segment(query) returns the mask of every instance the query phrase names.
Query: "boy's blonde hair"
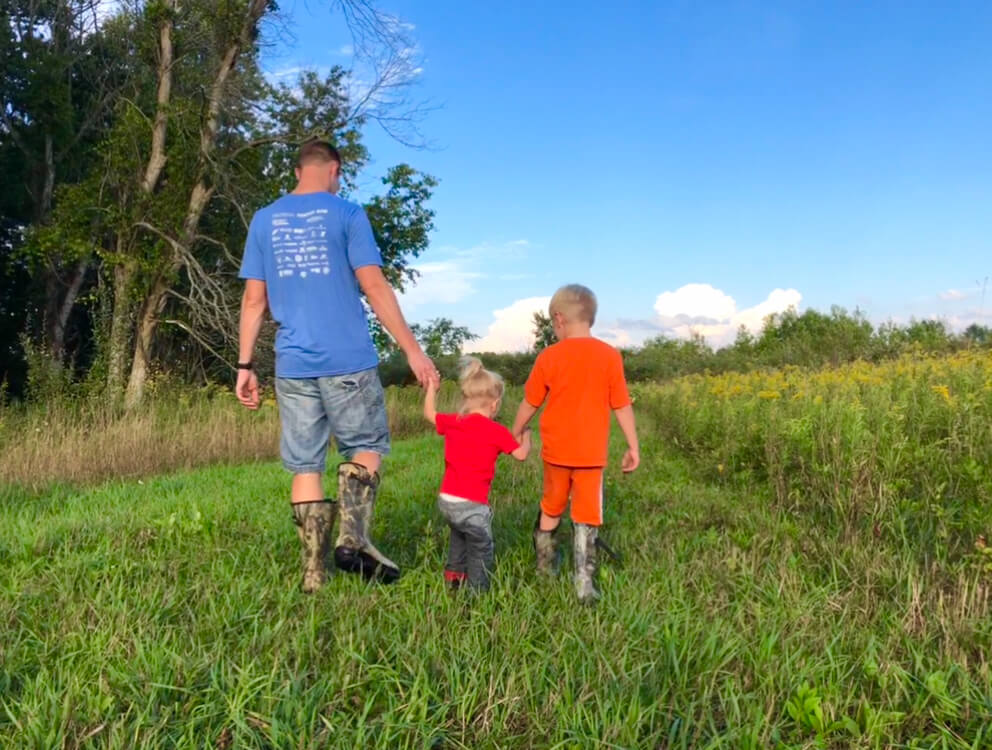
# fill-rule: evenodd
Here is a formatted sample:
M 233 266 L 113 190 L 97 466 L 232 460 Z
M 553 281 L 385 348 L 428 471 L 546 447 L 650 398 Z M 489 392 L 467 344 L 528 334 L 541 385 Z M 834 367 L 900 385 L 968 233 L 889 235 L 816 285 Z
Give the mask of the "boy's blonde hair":
M 461 412 L 466 413 L 487 403 L 492 403 L 501 399 L 504 393 L 504 382 L 502 376 L 497 373 L 485 369 L 481 361 L 476 357 L 466 356 L 461 358 L 460 363 L 459 384 L 463 398 Z
M 591 326 L 594 324 L 598 307 L 595 294 L 588 288 L 579 284 L 568 284 L 558 289 L 554 294 L 549 305 L 549 316 L 559 312 L 568 321 L 579 321 L 587 323 Z

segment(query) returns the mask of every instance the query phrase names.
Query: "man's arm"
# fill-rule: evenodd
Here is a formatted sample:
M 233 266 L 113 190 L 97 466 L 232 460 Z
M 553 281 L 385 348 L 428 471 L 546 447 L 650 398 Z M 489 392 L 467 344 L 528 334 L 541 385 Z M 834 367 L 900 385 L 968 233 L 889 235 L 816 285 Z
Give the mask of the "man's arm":
M 536 413 L 538 408 L 531 405 L 525 398 L 521 403 L 518 409 L 511 432 L 518 442 L 522 442 L 524 429 Z
M 636 429 L 635 419 L 632 406 L 628 405 L 614 411 L 617 421 L 626 440 L 628 447 L 622 461 L 622 472 L 631 473 L 639 467 L 639 444 Z
M 404 354 L 413 373 L 422 386 L 430 382 L 439 382 L 439 374 L 433 363 L 424 353 L 405 320 L 393 290 L 384 276 L 380 267 L 375 265 L 367 265 L 356 269 L 355 274 L 359 284 L 375 314 L 386 329 L 393 337 Z
M 246 363 L 252 360 L 254 349 L 268 306 L 266 282 L 255 279 L 247 279 L 242 300 L 239 333 L 239 362 Z M 240 402 L 249 409 L 257 409 L 260 402 L 257 376 L 254 370 L 239 369 L 236 390 L 236 394 Z

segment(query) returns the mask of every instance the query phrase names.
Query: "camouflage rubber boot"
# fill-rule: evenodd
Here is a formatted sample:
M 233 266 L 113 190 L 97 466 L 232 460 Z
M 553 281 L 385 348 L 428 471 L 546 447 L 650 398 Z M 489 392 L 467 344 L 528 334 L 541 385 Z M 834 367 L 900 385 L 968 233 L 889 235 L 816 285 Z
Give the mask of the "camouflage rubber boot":
M 542 513 L 539 509 L 533 535 L 537 571 L 539 575 L 552 576 L 557 575 L 559 565 L 557 540 L 556 535 L 560 526 L 550 531 L 540 530 L 540 521 Z
M 350 573 L 360 573 L 368 579 L 390 584 L 399 578 L 400 570 L 396 564 L 376 549 L 369 537 L 379 479 L 378 474 L 370 474 L 365 467 L 355 463 L 342 463 L 338 469 L 339 489 L 340 519 L 339 532 L 335 547 L 335 562 L 338 568 Z
M 303 572 L 301 586 L 302 593 L 312 593 L 319 589 L 327 580 L 327 557 L 337 509 L 336 503 L 327 499 L 293 504 L 293 520 L 297 528 L 302 547 L 302 562 Z
M 598 527 L 575 523 L 574 528 L 574 581 L 577 595 L 581 604 L 593 604 L 600 598 L 600 594 L 595 585 L 598 570 L 596 541 L 598 534 Z

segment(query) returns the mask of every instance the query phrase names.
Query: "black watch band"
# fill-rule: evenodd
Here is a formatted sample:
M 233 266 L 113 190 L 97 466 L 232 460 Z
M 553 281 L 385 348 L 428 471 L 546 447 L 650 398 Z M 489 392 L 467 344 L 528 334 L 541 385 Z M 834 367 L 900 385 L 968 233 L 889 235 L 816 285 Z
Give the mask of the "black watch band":
M 249 361 L 245 363 L 239 362 L 237 363 L 236 368 L 240 370 L 253 370 L 253 363 Z

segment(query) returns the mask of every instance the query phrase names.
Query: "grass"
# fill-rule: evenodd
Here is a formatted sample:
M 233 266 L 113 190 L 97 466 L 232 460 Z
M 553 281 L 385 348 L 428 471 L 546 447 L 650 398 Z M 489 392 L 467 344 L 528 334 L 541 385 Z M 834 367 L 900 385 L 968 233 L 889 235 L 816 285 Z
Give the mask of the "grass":
M 45 403 L 5 405 L 0 399 L 0 485 L 15 485 L 38 493 L 53 482 L 81 485 L 214 465 L 277 458 L 279 449 L 279 418 L 274 394 L 268 390 L 259 411 L 250 412 L 239 405 L 230 389 L 213 386 L 198 389 L 168 385 L 157 392 L 154 388 L 140 409 L 128 413 L 98 400 L 53 399 Z M 421 434 L 429 430 L 421 416 L 421 391 L 415 388 L 387 390 L 387 409 L 394 436 Z M 448 384 L 440 402 L 447 408 L 453 408 L 455 396 L 453 384 Z
M 660 384 L 637 385 L 639 412 L 651 415 L 666 440 L 693 461 L 700 472 L 711 478 L 750 476 L 772 488 L 777 504 L 820 517 L 825 525 L 842 525 L 853 534 L 871 532 L 917 546 L 922 552 L 951 558 L 969 554 L 992 530 L 992 352 L 974 349 L 949 356 L 908 355 L 878 364 L 861 362 L 814 371 L 791 368 L 776 371 L 691 376 Z
M 117 481 L 89 488 L 61 485 L 41 493 L 11 488 L 0 502 L 0 747 L 23 748 L 576 748 L 910 748 L 992 747 L 990 575 L 979 560 L 934 561 L 899 539 L 852 533 L 778 503 L 771 487 L 699 475 L 691 461 L 652 437 L 656 426 L 645 424 L 644 467 L 631 479 L 608 473 L 606 536 L 625 556 L 624 567 L 606 563 L 600 580 L 605 599 L 594 609 L 576 609 L 566 576 L 546 585 L 533 579 L 530 538 L 539 483 L 538 463 L 502 464 L 494 488 L 497 567 L 493 591 L 479 599 L 448 595 L 440 578 L 447 539 L 433 500 L 441 470 L 441 444 L 427 436 L 398 441 L 388 462 L 375 525 L 375 539 L 406 571 L 394 587 L 372 587 L 340 574 L 314 597 L 298 594 L 298 548 L 287 505 L 288 476 L 274 463 L 213 467 L 136 482 Z

